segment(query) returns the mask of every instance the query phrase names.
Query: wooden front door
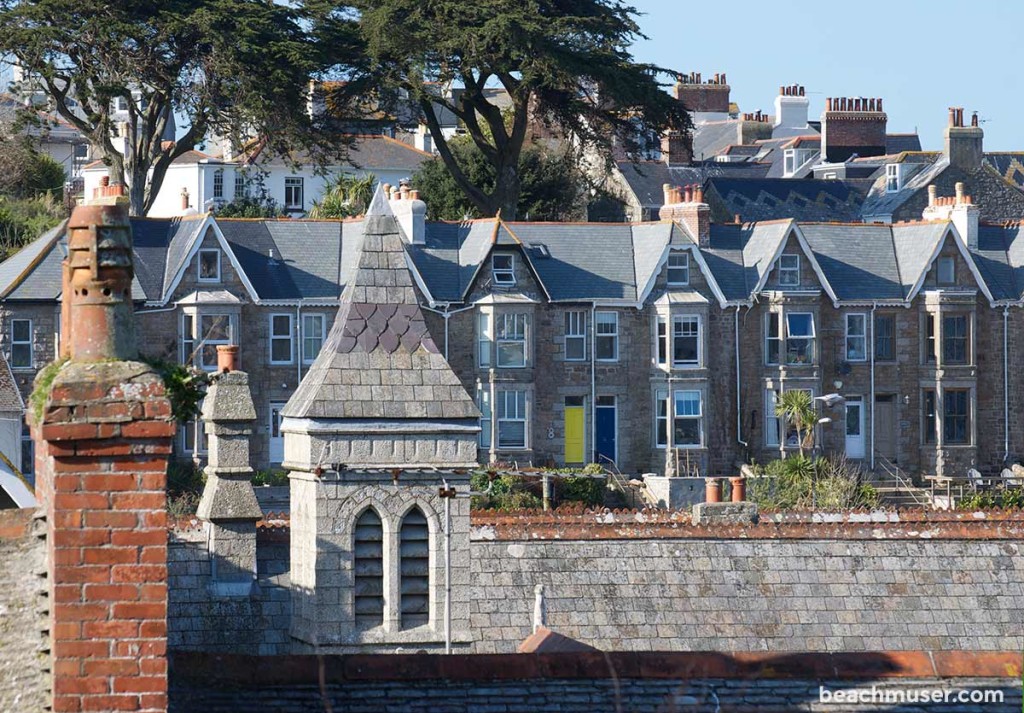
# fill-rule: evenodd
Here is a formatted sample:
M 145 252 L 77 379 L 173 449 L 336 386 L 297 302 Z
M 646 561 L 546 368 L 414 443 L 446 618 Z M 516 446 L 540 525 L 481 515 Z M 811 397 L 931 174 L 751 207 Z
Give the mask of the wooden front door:
M 585 455 L 585 411 L 583 403 L 583 397 L 566 397 L 565 402 L 564 429 L 564 464 L 580 464 L 584 462 Z
M 875 447 L 877 452 L 884 457 L 894 462 L 897 460 L 896 443 L 895 397 L 891 395 L 877 395 L 875 405 Z

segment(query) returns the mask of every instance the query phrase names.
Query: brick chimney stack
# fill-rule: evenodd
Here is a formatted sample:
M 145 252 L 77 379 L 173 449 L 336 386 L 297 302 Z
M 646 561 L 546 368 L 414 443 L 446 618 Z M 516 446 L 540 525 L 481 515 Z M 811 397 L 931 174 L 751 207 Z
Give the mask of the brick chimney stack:
M 724 73 L 715 74 L 713 78 L 703 81 L 700 73 L 692 72 L 688 75 L 678 75 L 677 80 L 673 88 L 673 96 L 684 105 L 687 110 L 696 115 L 705 114 L 728 114 L 730 101 L 730 88 L 726 81 L 726 77 Z M 695 120 L 701 118 L 697 116 Z
M 980 168 L 984 157 L 983 146 L 983 140 L 984 134 L 978 123 L 977 112 L 973 113 L 970 126 L 964 126 L 964 109 L 960 107 L 949 107 L 949 123 L 945 131 L 945 139 L 944 152 L 949 161 L 950 165 L 967 170 Z
M 821 135 L 822 151 L 827 162 L 844 162 L 855 154 L 860 157 L 884 155 L 886 150 L 886 135 L 887 115 L 883 112 L 882 98 L 844 97 L 826 98 L 826 108 L 821 117 Z
M 659 214 L 660 220 L 674 221 L 684 225 L 690 234 L 698 243 L 702 247 L 708 247 L 710 238 L 710 207 L 704 200 L 703 188 L 698 183 L 681 188 L 664 183 L 664 204 L 660 209 Z
M 150 366 L 133 360 L 136 354 L 131 303 L 131 236 L 124 197 L 107 194 L 96 204 L 76 207 L 69 221 L 69 255 L 64 261 L 65 286 L 62 309 L 73 325 L 67 351 L 70 361 L 53 363 L 38 374 L 35 389 L 43 391 L 43 405 L 30 413 L 36 445 L 37 494 L 46 516 L 52 711 L 145 711 L 163 713 L 167 708 L 166 620 L 167 604 L 167 554 L 166 469 L 176 428 L 163 382 Z
M 688 133 L 669 129 L 661 138 L 661 151 L 663 161 L 669 166 L 683 166 L 692 164 L 692 138 Z

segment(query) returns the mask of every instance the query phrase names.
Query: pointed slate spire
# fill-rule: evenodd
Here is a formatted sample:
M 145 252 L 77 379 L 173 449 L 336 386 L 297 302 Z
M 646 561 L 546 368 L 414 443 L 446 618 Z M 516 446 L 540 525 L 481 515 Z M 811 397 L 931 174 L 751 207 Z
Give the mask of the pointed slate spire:
M 379 185 L 367 211 L 358 267 L 343 292 L 337 319 L 320 353 L 282 413 L 287 418 L 360 419 L 477 419 L 480 412 L 438 349 L 424 321 L 397 221 Z

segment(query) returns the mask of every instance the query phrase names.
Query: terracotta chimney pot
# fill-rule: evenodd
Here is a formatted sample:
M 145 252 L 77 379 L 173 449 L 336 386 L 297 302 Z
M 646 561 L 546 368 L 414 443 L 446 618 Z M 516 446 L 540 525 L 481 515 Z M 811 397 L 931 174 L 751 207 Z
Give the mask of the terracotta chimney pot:
M 731 489 L 731 501 L 735 503 L 738 502 L 744 502 L 746 493 L 746 478 L 741 476 L 729 477 Z
M 720 478 L 709 477 L 711 478 L 706 478 L 706 487 L 705 500 L 709 503 L 720 503 L 722 500 L 722 482 Z
M 221 372 L 239 371 L 239 347 L 236 345 L 217 345 L 217 370 Z

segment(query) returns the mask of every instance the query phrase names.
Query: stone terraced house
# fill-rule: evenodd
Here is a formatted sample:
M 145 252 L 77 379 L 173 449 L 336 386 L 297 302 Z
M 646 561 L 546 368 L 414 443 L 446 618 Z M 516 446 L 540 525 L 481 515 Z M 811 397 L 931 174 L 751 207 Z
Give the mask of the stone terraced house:
M 1024 454 L 1024 420 L 1013 358 L 1024 338 L 1024 241 L 1020 227 L 980 223 L 978 203 L 961 190 L 958 196 L 934 194 L 920 221 L 893 224 L 807 223 L 787 219 L 745 223 L 712 223 L 700 190 L 668 189 L 660 221 L 630 224 L 560 224 L 482 220 L 459 223 L 425 222 L 425 205 L 410 191 L 391 196 L 426 321 L 443 354 L 481 411 L 478 459 L 561 465 L 610 462 L 626 473 L 662 472 L 670 460 L 678 473 L 731 474 L 743 459 L 764 461 L 796 447 L 796 439 L 773 414 L 778 393 L 792 389 L 844 396 L 845 403 L 822 411 L 819 443 L 873 466 L 881 457 L 911 472 L 963 474 L 972 465 L 992 471 Z M 231 220 L 197 215 L 173 220 L 133 219 L 136 265 L 133 291 L 142 353 L 179 359 L 213 370 L 216 344 L 238 343 L 259 414 L 252 459 L 257 468 L 284 461 L 280 411 L 312 364 L 331 327 L 362 240 L 365 221 Z M 57 347 L 63 229 L 58 227 L 0 265 L 0 345 L 25 396 L 38 369 L 53 358 Z M 181 455 L 205 454 L 206 443 L 195 428 L 183 428 L 177 446 Z

